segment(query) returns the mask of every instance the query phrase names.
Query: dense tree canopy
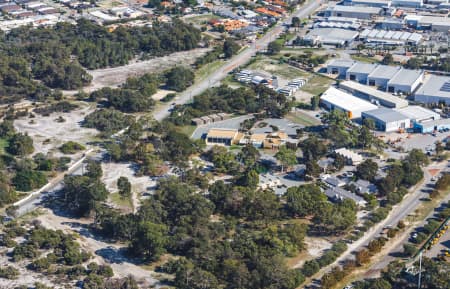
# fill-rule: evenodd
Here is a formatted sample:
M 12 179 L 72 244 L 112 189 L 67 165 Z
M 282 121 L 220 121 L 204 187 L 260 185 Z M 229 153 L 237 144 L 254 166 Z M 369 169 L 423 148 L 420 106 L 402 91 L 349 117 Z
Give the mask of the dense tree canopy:
M 288 112 L 291 104 L 286 97 L 266 87 L 262 86 L 234 89 L 223 85 L 219 87 L 212 88 L 201 94 L 194 96 L 193 102 L 189 104 L 175 107 L 170 115 L 169 120 L 178 125 L 191 123 L 192 118 L 207 115 L 214 112 L 241 113 L 241 114 L 262 112 L 269 117 L 280 117 Z
M 8 33 L 0 34 L 0 95 L 2 95 L 0 102 L 13 102 L 24 97 L 41 99 L 54 95 L 49 88 L 72 89 L 77 89 L 89 83 L 93 79 L 84 69 L 94 69 L 127 64 L 129 60 L 141 55 L 159 56 L 168 54 L 173 52 L 192 49 L 196 47 L 201 38 L 200 30 L 175 19 L 172 23 L 155 23 L 150 27 L 129 27 L 121 26 L 111 32 L 105 27 L 100 26 L 86 19 L 80 19 L 75 25 L 67 22 L 60 22 L 53 27 L 42 27 L 36 28 L 25 26 L 12 30 Z M 32 79 L 42 81 L 40 83 Z

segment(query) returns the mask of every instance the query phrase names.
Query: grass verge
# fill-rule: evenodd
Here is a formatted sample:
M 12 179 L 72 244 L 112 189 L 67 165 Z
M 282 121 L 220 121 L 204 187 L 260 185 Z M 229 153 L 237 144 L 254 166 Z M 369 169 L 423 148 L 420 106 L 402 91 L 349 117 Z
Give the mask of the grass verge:
M 289 112 L 286 116 L 286 118 L 292 121 L 292 122 L 300 124 L 306 126 L 310 126 L 319 125 L 320 123 L 318 120 L 308 115 L 308 114 L 297 111 L 298 112 Z
M 132 203 L 131 198 L 122 198 L 119 193 L 112 193 L 111 195 L 110 193 L 110 198 L 111 202 L 112 202 L 119 206 L 124 207 L 133 208 L 133 204 Z

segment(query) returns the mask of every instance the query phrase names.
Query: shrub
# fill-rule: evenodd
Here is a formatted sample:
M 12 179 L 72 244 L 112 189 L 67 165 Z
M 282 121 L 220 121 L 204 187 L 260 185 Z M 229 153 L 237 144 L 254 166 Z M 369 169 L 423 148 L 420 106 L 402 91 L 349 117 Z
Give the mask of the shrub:
M 308 277 L 310 277 L 319 271 L 320 267 L 317 261 L 315 260 L 311 260 L 305 262 L 301 270 L 304 275 Z
M 411 244 L 407 243 L 403 245 L 404 252 L 403 250 L 404 255 L 408 257 L 412 257 L 417 251 L 417 250 L 416 246 L 415 246 Z
M 65 143 L 58 149 L 63 153 L 66 154 L 73 154 L 77 152 L 78 151 L 85 150 L 85 147 L 77 142 L 69 141 Z
M 19 271 L 15 268 L 11 266 L 7 266 L 5 267 L 0 267 L 0 278 L 9 279 L 17 279 L 19 275 Z

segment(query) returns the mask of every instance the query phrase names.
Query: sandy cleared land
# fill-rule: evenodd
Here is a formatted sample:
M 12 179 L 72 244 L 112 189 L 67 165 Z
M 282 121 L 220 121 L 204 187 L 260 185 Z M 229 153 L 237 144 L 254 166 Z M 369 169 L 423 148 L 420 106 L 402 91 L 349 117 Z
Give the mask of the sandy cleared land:
M 94 108 L 86 104 L 78 104 L 82 107 L 69 113 L 54 113 L 49 116 L 42 116 L 36 113 L 34 118 L 24 117 L 14 121 L 14 126 L 18 132 L 27 133 L 33 140 L 35 149 L 35 153 L 41 152 L 45 154 L 49 153 L 53 153 L 54 156 L 60 156 L 61 154 L 58 149 L 64 142 L 71 141 L 75 141 L 79 143 L 85 144 L 99 133 L 94 129 L 84 128 L 80 125 L 86 116 L 95 110 Z M 56 121 L 60 116 L 64 118 L 66 122 L 58 122 Z
M 147 176 L 137 177 L 132 167 L 130 163 L 102 163 L 103 175 L 102 180 L 105 184 L 106 188 L 111 192 L 117 192 L 117 182 L 118 178 L 122 176 L 127 177 L 132 185 L 132 191 L 133 193 L 132 198 L 133 206 L 136 211 L 140 204 L 139 200 L 143 193 L 147 192 L 148 190 L 156 185 L 156 182 L 152 180 Z
M 34 282 L 39 282 L 45 284 L 45 285 L 56 289 L 65 288 L 61 283 L 57 276 L 47 276 L 25 269 L 29 262 L 25 261 L 17 262 L 18 263 L 8 261 L 7 257 L 2 257 L 0 260 L 0 267 L 11 266 L 19 270 L 20 275 L 19 279 L 11 280 L 0 278 L 0 288 L 14 288 L 23 285 L 29 286 L 33 288 Z M 11 249 L 7 252 L 12 251 Z
M 166 96 L 167 95 L 171 93 L 176 93 L 176 91 L 168 90 L 164 89 L 160 89 L 151 97 L 155 100 L 160 100 Z
M 87 71 L 93 76 L 92 84 L 84 89 L 84 91 L 89 92 L 108 86 L 116 87 L 125 82 L 128 77 L 137 76 L 147 73 L 161 72 L 177 65 L 189 65 L 195 62 L 196 58 L 200 57 L 210 50 L 209 48 L 203 48 L 193 50 L 173 53 L 163 57 L 159 57 L 143 61 L 135 61 L 123 66 L 103 69 L 91 70 Z
M 38 217 L 44 227 L 56 230 L 60 229 L 66 233 L 77 233 L 81 235 L 77 242 L 80 244 L 81 248 L 91 253 L 95 257 L 87 262 L 95 262 L 99 264 L 106 264 L 111 266 L 114 272 L 114 277 L 126 277 L 131 275 L 145 288 L 159 282 L 151 276 L 154 272 L 146 270 L 130 262 L 124 255 L 123 250 L 125 245 L 107 243 L 103 241 L 94 238 L 84 227 L 84 225 L 89 224 L 91 220 L 73 219 L 55 215 L 49 211 L 47 213 Z
M 312 237 L 305 237 L 306 251 L 307 255 L 303 258 L 293 265 L 293 268 L 298 268 L 302 267 L 305 262 L 306 261 L 311 260 L 317 258 L 323 254 L 325 250 L 327 250 L 331 248 L 332 247 L 332 243 L 322 238 Z

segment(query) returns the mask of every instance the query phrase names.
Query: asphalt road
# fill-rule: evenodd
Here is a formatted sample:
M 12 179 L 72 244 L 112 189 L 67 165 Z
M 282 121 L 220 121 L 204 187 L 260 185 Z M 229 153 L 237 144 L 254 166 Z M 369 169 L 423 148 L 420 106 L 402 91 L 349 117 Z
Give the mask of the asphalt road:
M 341 262 L 347 259 L 354 259 L 353 252 L 360 251 L 363 247 L 367 246 L 370 241 L 380 236 L 384 228 L 388 226 L 395 227 L 398 223 L 398 222 L 414 212 L 421 203 L 423 198 L 428 198 L 427 185 L 431 183 L 431 176 L 428 170 L 433 169 L 437 169 L 441 170 L 445 169 L 448 163 L 447 161 L 438 164 L 434 163 L 424 168 L 424 179 L 422 183 L 414 188 L 403 200 L 400 204 L 394 206 L 387 218 L 383 221 L 377 224 L 367 231 L 364 236 L 348 246 L 348 248 L 335 262 L 320 270 L 318 274 L 314 276 L 315 279 L 319 279 L 332 268 Z M 380 264 L 380 268 L 386 267 L 389 262 L 384 260 L 383 261 L 388 263 Z
M 431 218 L 436 215 L 437 212 L 434 209 L 428 216 L 415 227 L 405 232 L 403 237 L 399 239 L 394 247 L 378 262 L 372 265 L 368 273 L 365 277 L 370 277 L 370 278 L 378 276 L 382 269 L 386 268 L 388 264 L 396 259 L 395 255 L 398 255 L 403 252 L 403 246 L 409 239 L 411 234 L 416 228 L 420 228 L 424 226 L 429 218 Z M 429 250 L 424 253 L 424 256 L 431 258 L 436 257 L 441 251 L 441 250 L 450 248 L 450 229 L 439 239 L 439 243 L 435 245 Z M 446 203 L 450 200 L 450 194 L 448 194 L 441 202 L 437 207 L 439 207 Z
M 85 165 L 84 160 L 89 156 L 90 158 L 94 150 L 89 150 L 82 158 L 77 161 L 64 173 L 60 174 L 51 180 L 50 179 L 49 183 L 37 191 L 30 194 L 30 197 L 24 198 L 13 204 L 18 207 L 16 211 L 17 216 L 21 216 L 27 213 L 32 211 L 38 207 L 46 197 L 62 188 L 62 183 L 64 179 L 64 176 L 69 174 L 73 175 L 82 174 Z M 101 156 L 97 153 L 95 156 L 97 158 Z
M 290 24 L 292 17 L 306 18 L 318 8 L 322 2 L 322 0 L 312 0 L 297 10 L 290 16 L 285 19 L 281 19 L 276 25 L 261 38 L 257 40 L 249 47 L 231 59 L 205 79 L 193 85 L 185 91 L 179 94 L 174 103 L 178 105 L 184 104 L 190 101 L 193 96 L 197 95 L 214 86 L 228 75 L 228 73 L 234 69 L 247 63 L 257 52 L 265 49 L 270 42 L 274 40 L 284 31 L 283 24 L 286 22 Z M 169 115 L 173 105 L 171 104 L 166 104 L 153 114 L 156 120 L 160 121 Z

